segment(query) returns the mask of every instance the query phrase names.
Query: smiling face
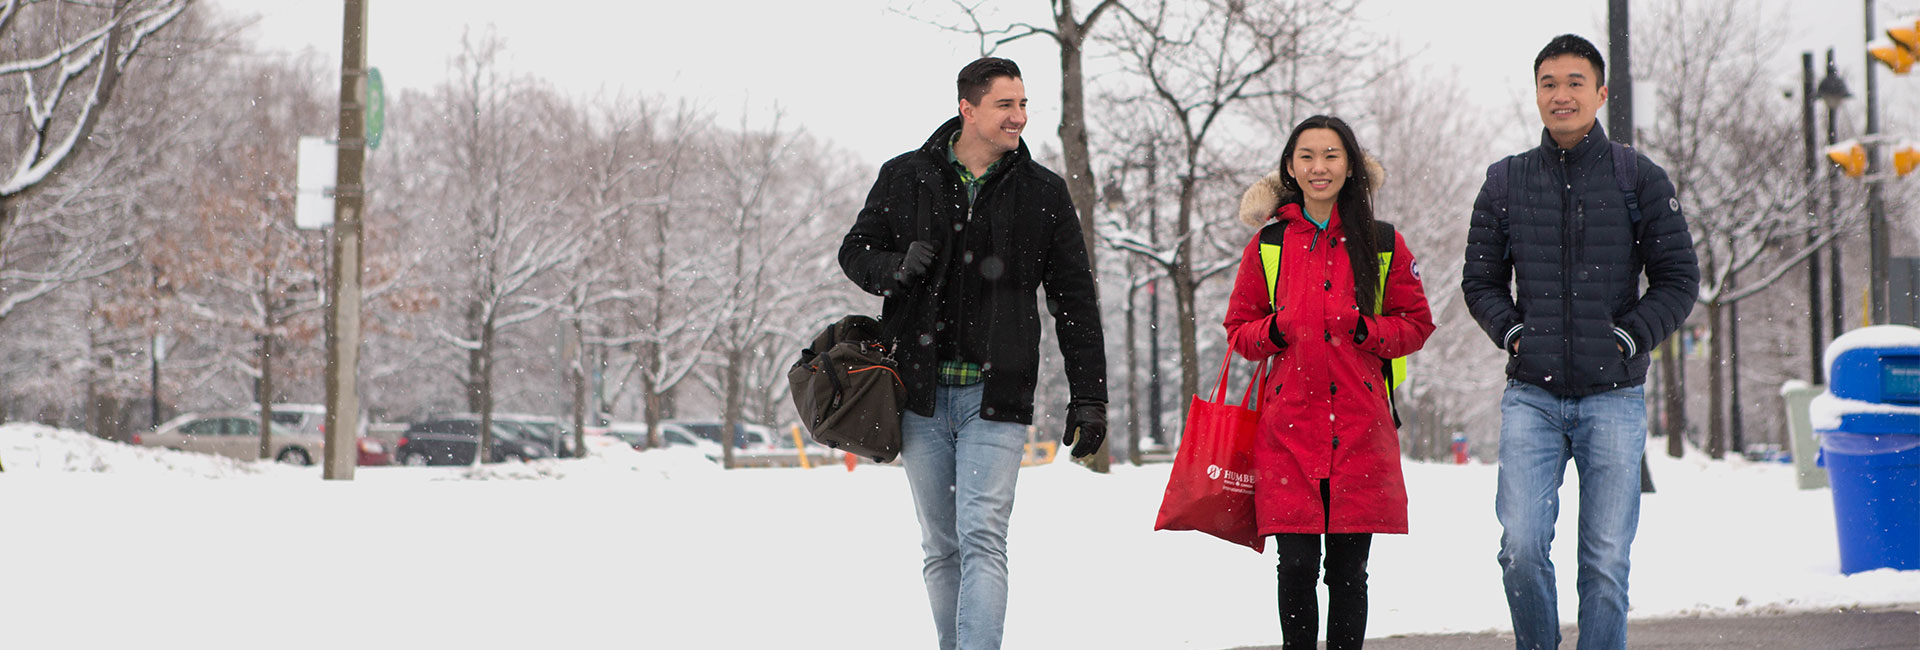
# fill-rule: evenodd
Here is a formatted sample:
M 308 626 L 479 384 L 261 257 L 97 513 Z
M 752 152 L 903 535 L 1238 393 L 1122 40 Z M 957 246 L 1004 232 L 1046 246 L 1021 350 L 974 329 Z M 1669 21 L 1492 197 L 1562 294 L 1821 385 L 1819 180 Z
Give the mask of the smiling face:
M 1018 149 L 1022 132 L 1027 122 L 1027 99 L 1022 80 L 1016 77 L 995 77 L 977 105 L 964 99 L 960 103 L 960 112 L 964 121 L 962 137 L 976 139 L 990 144 L 996 155 Z
M 1561 148 L 1571 148 L 1592 129 L 1598 110 L 1606 103 L 1607 89 L 1602 85 L 1592 62 L 1580 56 L 1567 54 L 1543 60 L 1536 71 L 1536 99 L 1542 120 L 1552 138 Z
M 1326 216 L 1324 207 L 1334 202 L 1348 177 L 1349 154 L 1337 132 L 1327 128 L 1312 128 L 1300 132 L 1293 151 L 1289 152 L 1287 170 L 1300 188 L 1312 215 L 1323 220 Z

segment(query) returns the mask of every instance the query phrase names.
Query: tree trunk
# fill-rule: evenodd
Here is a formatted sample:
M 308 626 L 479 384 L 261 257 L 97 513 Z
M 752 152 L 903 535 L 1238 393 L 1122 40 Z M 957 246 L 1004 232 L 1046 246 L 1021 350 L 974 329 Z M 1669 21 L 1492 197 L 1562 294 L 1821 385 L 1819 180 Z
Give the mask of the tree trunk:
M 1661 369 L 1663 384 L 1663 410 L 1666 416 L 1665 424 L 1668 437 L 1668 453 L 1671 458 L 1683 458 L 1687 429 L 1683 376 L 1684 360 L 1682 356 L 1685 348 L 1680 339 L 1684 336 L 1683 331 L 1677 331 L 1665 341 Z
M 641 372 L 643 408 L 643 417 L 648 429 L 646 448 L 655 449 L 660 447 L 659 423 L 662 417 L 660 396 L 654 373 L 659 361 L 659 345 L 652 343 L 645 345 L 647 358 Z
M 272 449 L 272 357 L 274 298 L 270 263 L 263 267 L 264 273 L 260 296 L 262 307 L 261 334 L 259 338 L 259 362 L 260 376 L 257 382 L 257 399 L 259 414 L 260 443 L 259 459 L 271 459 Z M 271 238 L 272 227 L 269 223 L 264 230 L 263 239 L 268 239 L 263 248 L 263 255 L 271 251 Z
M 1179 326 L 1181 371 L 1181 397 L 1197 395 L 1199 391 L 1196 334 L 1196 302 L 1197 284 L 1192 271 L 1190 235 L 1192 230 L 1191 220 L 1197 193 L 1197 170 L 1199 150 L 1197 146 L 1188 146 L 1186 158 L 1186 171 L 1180 178 L 1180 203 L 1174 234 L 1176 244 L 1175 261 L 1170 275 L 1175 291 L 1176 319 Z M 1182 422 L 1191 401 L 1182 398 Z
M 1059 8 L 1055 15 L 1062 74 L 1062 116 L 1057 132 L 1062 143 L 1067 185 L 1080 220 L 1089 264 L 1097 280 L 1098 274 L 1094 205 L 1097 201 L 1095 180 L 1091 168 L 1087 132 L 1084 115 L 1085 111 L 1082 53 L 1083 31 L 1074 18 L 1070 0 L 1059 0 Z
M 1127 382 L 1127 433 L 1128 437 L 1127 452 L 1128 462 L 1136 467 L 1142 464 L 1140 449 L 1141 415 L 1140 411 L 1139 368 L 1137 333 L 1136 292 L 1129 290 L 1127 294 L 1127 299 L 1125 308 L 1126 330 Z
M 1744 425 L 1742 414 L 1745 405 L 1743 401 L 1740 383 L 1739 314 L 1738 303 L 1729 304 L 1728 325 L 1728 359 L 1729 389 L 1732 407 L 1728 415 L 1731 450 L 1736 454 L 1744 454 L 1746 450 L 1746 442 L 1743 430 Z
M 480 417 L 480 429 L 475 459 L 475 465 L 491 462 L 493 397 L 492 392 L 491 372 L 494 349 L 494 322 L 489 318 L 483 321 L 480 345 L 480 349 L 476 351 L 479 364 L 478 387 L 477 393 L 478 401 L 477 409 Z
M 572 385 L 574 448 L 574 457 L 584 457 L 586 453 L 584 434 L 588 404 L 587 398 L 584 351 L 585 347 L 583 342 L 584 330 L 579 319 L 575 318 L 571 321 L 573 336 L 570 344 L 573 350 L 568 370 Z
M 484 344 L 478 348 L 468 350 L 466 389 L 467 412 L 480 413 L 483 409 L 483 376 L 485 372 L 484 354 Z M 466 315 L 467 331 L 477 339 L 484 338 L 483 308 L 479 300 L 470 302 Z
M 742 360 L 744 353 L 738 348 L 728 349 L 726 354 L 727 366 L 724 371 L 723 377 L 724 403 L 722 420 L 721 443 L 723 447 L 723 467 L 727 469 L 735 468 L 735 447 L 738 442 L 736 431 L 739 426 L 743 395 L 743 381 Z
M 1722 305 L 1715 302 L 1707 304 L 1708 329 L 1709 333 L 1708 366 L 1709 434 L 1706 451 L 1713 460 L 1724 459 L 1726 448 L 1724 381 L 1723 355 L 1721 347 L 1722 339 Z

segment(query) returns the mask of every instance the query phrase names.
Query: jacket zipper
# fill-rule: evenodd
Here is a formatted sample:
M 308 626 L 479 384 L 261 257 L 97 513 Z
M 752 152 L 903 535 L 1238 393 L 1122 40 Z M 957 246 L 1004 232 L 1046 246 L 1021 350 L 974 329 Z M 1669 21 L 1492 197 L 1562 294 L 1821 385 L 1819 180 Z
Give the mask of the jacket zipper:
M 1562 249 L 1562 323 L 1563 363 L 1571 363 L 1573 356 L 1573 342 L 1574 326 L 1572 292 L 1573 258 L 1573 229 L 1564 226 L 1560 229 Z M 1566 150 L 1560 150 L 1562 197 L 1562 217 L 1566 217 L 1572 212 L 1571 169 Z
M 1572 257 L 1575 262 L 1584 262 L 1584 231 L 1586 223 L 1583 198 L 1574 198 L 1574 211 L 1572 225 L 1572 240 L 1573 244 Z

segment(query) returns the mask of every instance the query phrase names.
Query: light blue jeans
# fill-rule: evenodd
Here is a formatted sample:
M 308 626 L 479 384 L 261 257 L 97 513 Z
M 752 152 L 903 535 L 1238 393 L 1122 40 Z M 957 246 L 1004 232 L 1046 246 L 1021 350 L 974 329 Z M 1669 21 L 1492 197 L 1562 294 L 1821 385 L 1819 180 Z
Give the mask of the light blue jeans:
M 984 382 L 968 386 L 936 386 L 933 418 L 906 411 L 902 423 L 903 446 L 901 456 L 911 488 L 923 536 L 924 574 L 941 650 L 994 650 L 1001 646 L 1008 590 L 1007 537 L 1016 483 L 1026 441 L 1026 426 L 1018 423 L 986 420 L 979 417 Z
M 1536 386 L 1510 380 L 1503 397 L 1496 512 L 1504 531 L 1498 556 L 1519 650 L 1557 649 L 1560 638 L 1555 572 L 1549 553 L 1559 509 L 1558 494 L 1569 458 L 1574 461 L 1579 481 L 1578 564 L 1579 650 L 1626 649 L 1629 555 L 1638 524 L 1642 459 L 1645 452 L 1646 414 L 1644 387 L 1637 386 L 1576 398 L 1556 396 Z

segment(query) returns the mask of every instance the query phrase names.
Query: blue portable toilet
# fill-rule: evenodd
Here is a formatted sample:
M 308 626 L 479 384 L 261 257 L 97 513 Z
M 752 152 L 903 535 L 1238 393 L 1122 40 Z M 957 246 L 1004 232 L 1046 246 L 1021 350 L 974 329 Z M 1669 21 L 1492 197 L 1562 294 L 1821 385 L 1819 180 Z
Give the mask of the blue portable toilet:
M 1920 570 L 1920 329 L 1898 324 L 1860 328 L 1833 340 L 1826 353 L 1829 382 L 1827 391 L 1813 400 L 1810 411 L 1832 487 L 1842 573 L 1849 574 L 1881 568 Z

